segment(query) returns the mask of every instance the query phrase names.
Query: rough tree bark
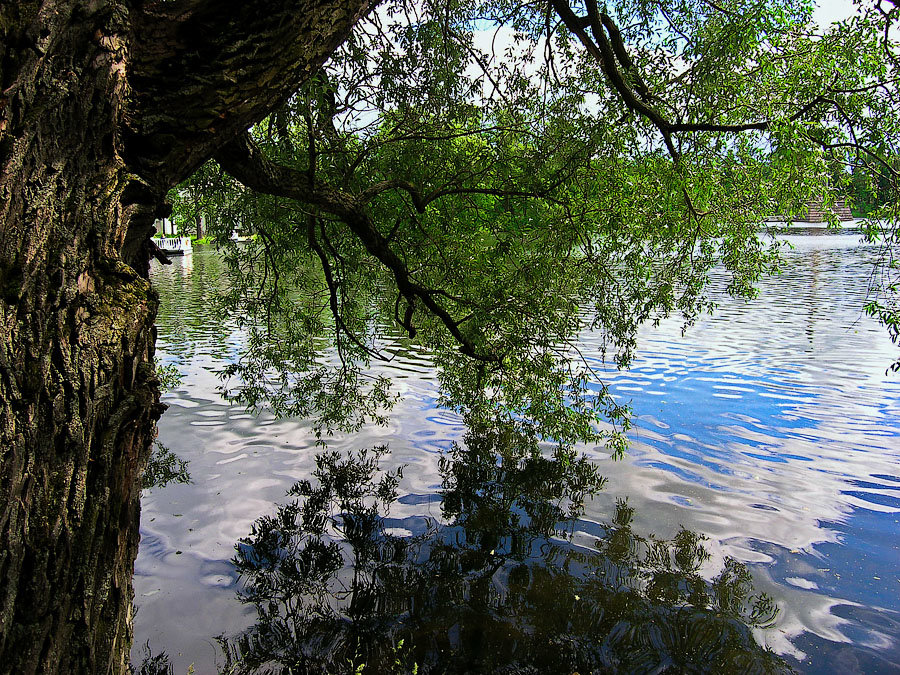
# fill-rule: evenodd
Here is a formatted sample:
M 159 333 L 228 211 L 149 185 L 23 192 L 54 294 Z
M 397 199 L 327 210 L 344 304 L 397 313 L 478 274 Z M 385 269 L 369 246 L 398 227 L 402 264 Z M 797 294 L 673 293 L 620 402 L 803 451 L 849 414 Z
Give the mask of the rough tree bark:
M 138 544 L 139 478 L 162 409 L 152 363 L 157 297 L 148 280 L 152 220 L 165 214 L 164 193 L 222 146 L 275 107 L 328 57 L 374 0 L 264 0 L 254 3 L 207 0 L 17 0 L 0 2 L 0 672 L 126 672 L 128 667 L 133 563 Z

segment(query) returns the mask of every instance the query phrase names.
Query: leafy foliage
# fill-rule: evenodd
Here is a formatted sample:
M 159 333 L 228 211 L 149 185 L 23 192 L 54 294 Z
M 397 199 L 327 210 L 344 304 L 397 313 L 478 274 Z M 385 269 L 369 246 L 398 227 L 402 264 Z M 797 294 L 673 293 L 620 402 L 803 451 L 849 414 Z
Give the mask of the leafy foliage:
M 387 381 L 367 370 L 372 358 L 389 358 L 414 340 L 434 353 L 447 406 L 489 419 L 499 413 L 550 440 L 607 441 L 620 452 L 629 414 L 605 389 L 589 394 L 587 382 L 597 379 L 578 352 L 578 334 L 588 328 L 603 332 L 610 358 L 625 367 L 634 353 L 638 326 L 676 314 L 688 324 L 716 305 L 707 285 L 717 268 L 729 275 L 728 293 L 752 298 L 757 278 L 778 268 L 778 247 L 759 227 L 766 216 L 798 214 L 814 196 L 831 202 L 862 167 L 889 192 L 897 177 L 897 49 L 891 30 L 900 9 L 866 5 L 845 21 L 820 31 L 811 21 L 811 3 L 770 0 L 755 3 L 627 0 L 601 5 L 589 0 L 571 6 L 559 0 L 538 3 L 388 0 L 362 22 L 326 66 L 280 109 L 222 152 L 177 194 L 178 208 L 201 193 L 223 244 L 237 224 L 257 232 L 255 243 L 228 251 L 234 280 L 228 306 L 249 333 L 245 356 L 225 371 L 233 397 L 252 406 L 270 405 L 281 414 L 318 416 L 320 434 L 379 420 L 393 400 Z M 868 233 L 884 242 L 888 271 L 896 245 L 896 199 L 873 210 Z M 896 319 L 895 285 L 885 281 L 869 311 L 890 327 Z
M 141 477 L 141 486 L 143 490 L 149 490 L 155 488 L 162 488 L 172 483 L 181 484 L 188 484 L 192 482 L 188 468 L 188 461 L 181 458 L 157 440 L 154 444 Z

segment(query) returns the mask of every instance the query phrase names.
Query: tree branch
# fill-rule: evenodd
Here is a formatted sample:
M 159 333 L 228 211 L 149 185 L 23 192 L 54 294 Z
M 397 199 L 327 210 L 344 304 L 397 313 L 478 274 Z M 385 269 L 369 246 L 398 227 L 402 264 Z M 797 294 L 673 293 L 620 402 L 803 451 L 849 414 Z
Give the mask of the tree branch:
M 252 3 L 215 0 L 166 1 L 158 0 L 137 4 L 129 81 L 133 94 L 125 135 L 127 158 L 134 171 L 151 184 L 166 189 L 184 179 L 213 152 L 273 110 L 313 74 L 347 36 L 355 23 L 376 4 L 377 0 L 260 0 Z
M 215 157 L 225 170 L 246 186 L 259 192 L 295 199 L 318 207 L 343 221 L 357 237 L 368 252 L 391 271 L 398 289 L 411 305 L 418 299 L 444 326 L 460 346 L 461 352 L 477 360 L 496 363 L 501 359 L 495 355 L 479 351 L 471 340 L 460 331 L 459 324 L 447 310 L 435 300 L 433 291 L 414 281 L 406 264 L 390 246 L 387 238 L 378 231 L 366 211 L 364 202 L 351 194 L 323 185 L 312 185 L 307 174 L 276 164 L 266 158 L 246 133 L 221 149 Z

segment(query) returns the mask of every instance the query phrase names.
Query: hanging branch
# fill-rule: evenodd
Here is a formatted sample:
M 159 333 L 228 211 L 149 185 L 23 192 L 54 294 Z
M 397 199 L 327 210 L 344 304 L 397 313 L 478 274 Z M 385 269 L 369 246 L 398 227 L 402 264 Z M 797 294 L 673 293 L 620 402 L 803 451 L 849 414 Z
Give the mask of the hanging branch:
M 265 158 L 247 133 L 227 145 L 216 154 L 215 158 L 229 174 L 249 188 L 259 192 L 291 198 L 317 207 L 323 211 L 340 219 L 357 237 L 367 251 L 391 271 L 398 289 L 410 305 L 414 306 L 417 300 L 440 321 L 459 345 L 462 353 L 480 361 L 495 363 L 501 361 L 499 356 L 481 351 L 459 328 L 462 321 L 455 319 L 446 308 L 435 300 L 436 292 L 415 282 L 406 264 L 391 247 L 387 238 L 375 227 L 365 207 L 365 203 L 352 194 L 310 181 L 309 175 L 277 164 Z M 403 318 L 411 320 L 411 311 Z

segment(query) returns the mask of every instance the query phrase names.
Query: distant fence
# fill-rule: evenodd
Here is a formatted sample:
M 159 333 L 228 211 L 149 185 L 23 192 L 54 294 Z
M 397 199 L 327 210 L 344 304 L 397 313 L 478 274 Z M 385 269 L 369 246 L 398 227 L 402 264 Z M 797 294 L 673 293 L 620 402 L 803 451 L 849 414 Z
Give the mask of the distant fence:
M 851 210 L 846 204 L 845 200 L 836 200 L 830 209 L 825 207 L 823 200 L 819 199 L 817 200 L 809 200 L 806 211 L 801 213 L 794 217 L 788 218 L 782 215 L 777 215 L 767 219 L 768 221 L 783 222 L 789 220 L 798 222 L 819 223 L 826 222 L 830 211 L 836 215 L 839 221 L 849 221 L 854 219 Z
M 812 222 L 817 223 L 826 221 L 828 217 L 828 211 L 821 200 L 811 200 L 808 205 L 806 218 L 801 219 L 807 222 Z M 853 217 L 850 209 L 843 200 L 837 200 L 830 210 L 837 216 L 840 221 L 845 221 L 852 220 Z
M 189 237 L 169 237 L 167 238 L 155 238 L 154 241 L 159 248 L 165 252 L 182 252 L 189 251 L 193 248 Z

